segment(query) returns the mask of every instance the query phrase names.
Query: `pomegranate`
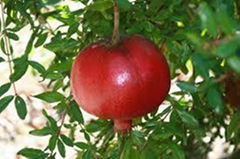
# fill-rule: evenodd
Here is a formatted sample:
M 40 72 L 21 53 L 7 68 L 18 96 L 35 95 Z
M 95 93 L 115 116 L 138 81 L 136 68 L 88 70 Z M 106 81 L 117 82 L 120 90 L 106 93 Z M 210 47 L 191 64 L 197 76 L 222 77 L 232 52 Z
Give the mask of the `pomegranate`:
M 132 123 L 131 122 L 132 118 L 138 117 L 155 110 L 160 105 L 167 95 L 170 87 L 170 77 L 169 68 L 165 58 L 160 50 L 150 41 L 138 35 L 132 35 L 121 39 L 117 45 L 109 46 L 100 42 L 89 45 L 81 51 L 75 60 L 71 72 L 71 87 L 73 96 L 78 104 L 86 111 L 101 118 L 114 120 L 114 127 L 116 131 L 124 132 L 131 130 Z

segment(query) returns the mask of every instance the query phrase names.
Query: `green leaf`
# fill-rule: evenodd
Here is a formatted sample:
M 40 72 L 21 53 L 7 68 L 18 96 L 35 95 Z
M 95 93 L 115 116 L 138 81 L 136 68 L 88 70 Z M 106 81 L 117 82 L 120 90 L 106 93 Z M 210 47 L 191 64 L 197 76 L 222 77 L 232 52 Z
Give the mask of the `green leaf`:
M 188 33 L 190 32 L 186 33 L 186 37 L 199 49 L 203 49 L 202 48 L 204 42 L 201 38 L 200 35 L 192 33 Z
M 206 61 L 206 59 L 202 54 L 196 53 L 192 56 L 192 60 L 194 67 L 195 65 L 196 72 L 202 76 L 202 77 L 207 79 L 208 77 L 209 79 L 209 69 L 208 65 Z
M 64 144 L 60 141 L 62 140 L 58 140 L 57 144 L 58 150 L 60 154 L 64 159 L 65 157 L 66 152 Z
M 185 82 L 181 81 L 183 82 L 178 82 L 177 85 L 179 88 L 182 88 L 180 89 L 191 93 L 196 93 L 197 92 L 197 88 L 191 83 L 189 82 Z
M 216 19 L 211 8 L 210 8 L 206 2 L 202 2 L 200 5 L 199 10 L 199 14 L 201 19 L 202 25 L 202 29 L 205 29 L 206 28 L 212 36 L 216 37 L 217 33 L 217 25 L 215 19 L 216 21 Z
M 22 16 L 28 20 L 32 27 L 34 26 L 34 24 L 33 20 L 30 15 L 27 11 L 25 6 L 26 4 L 20 1 L 16 1 L 14 6 L 17 11 L 19 11 L 19 12 L 21 15 Z
M 25 56 L 20 57 L 16 59 L 15 58 L 13 62 L 14 64 L 14 73 L 10 75 L 10 80 L 14 82 L 20 79 L 26 72 L 28 67 L 27 56 L 23 55 Z
M 42 74 L 42 75 L 46 73 L 46 71 L 44 67 L 44 66 L 39 63 L 35 61 L 28 61 L 29 65 L 33 67 L 35 69 L 41 74 Z
M 232 56 L 228 58 L 227 61 L 228 63 L 232 68 L 233 69 L 237 72 L 240 73 L 240 58 L 237 56 Z
M 35 96 L 34 97 L 45 101 L 49 103 L 59 102 L 60 101 L 64 100 L 65 97 L 61 94 L 57 92 L 46 92 L 39 94 Z
M 70 36 L 78 31 L 79 23 L 73 23 L 73 24 L 69 26 L 67 34 L 68 37 L 70 37 Z
M 164 2 L 161 0 L 151 0 L 149 5 L 149 9 L 147 10 L 147 14 L 151 16 L 154 15 L 158 14 L 157 13 L 157 12 Z
M 235 30 L 236 25 L 235 21 L 233 19 L 230 15 L 228 15 L 227 11 L 227 7 L 226 5 L 222 3 L 220 7 L 218 8 L 217 15 L 218 15 L 217 18 L 219 25 L 220 23 L 221 29 L 222 29 L 224 33 L 229 34 L 233 33 L 236 29 Z
M 61 73 L 64 72 L 69 72 L 67 71 L 71 70 L 72 66 L 72 62 L 74 61 L 68 60 L 67 61 L 63 61 L 63 62 L 52 65 L 51 64 L 51 68 L 47 69 L 50 71 L 54 70 L 52 71 L 57 71 L 58 73 L 58 77 L 59 75 L 58 79 L 60 77 L 61 79 L 62 75 Z
M 95 158 L 91 150 L 88 150 L 84 152 L 83 155 L 82 159 L 94 159 Z
M 33 130 L 28 133 L 35 136 L 46 136 L 51 134 L 51 129 L 47 127 L 44 127 L 44 128 L 37 130 Z
M 118 0 L 118 4 L 120 9 L 122 10 L 126 10 L 126 11 L 130 9 L 131 7 L 131 3 L 127 0 Z
M 28 158 L 33 159 L 43 159 L 44 155 L 46 158 L 47 154 L 42 151 L 42 150 L 30 148 L 25 148 L 21 150 L 16 154 L 21 155 Z
M 238 130 L 240 129 L 239 125 L 240 119 L 240 112 L 236 112 L 231 118 L 230 124 L 229 124 L 227 128 L 226 135 L 227 139 L 229 139 L 235 135 L 236 137 L 237 133 L 236 135 L 237 130 Z
M 128 34 L 132 34 L 139 33 L 143 30 L 143 26 L 142 25 L 134 24 L 130 26 L 126 31 Z
M 183 131 L 182 127 L 180 127 L 177 123 L 173 123 L 169 122 L 170 123 L 166 123 L 164 126 L 164 128 L 168 131 L 172 133 L 176 136 L 180 137 L 184 139 L 186 138 L 184 130 Z
M 0 58 L 0 63 L 5 61 L 5 59 L 1 57 Z
M 45 48 L 53 52 L 57 52 L 66 53 L 72 52 L 73 50 L 78 48 L 79 42 L 77 40 L 71 39 L 55 39 L 53 40 L 49 43 L 44 45 Z
M 207 98 L 209 105 L 213 108 L 214 112 L 218 114 L 222 114 L 223 112 L 224 107 L 221 93 L 220 93 L 219 89 L 216 88 L 216 87 L 212 87 L 208 89 L 207 94 Z
M 53 134 L 55 134 L 59 131 L 59 127 L 57 125 L 56 119 L 55 121 L 54 118 L 48 115 L 46 111 L 44 109 L 42 112 L 45 117 L 47 118 L 48 122 L 48 124 L 50 128 L 51 129 Z
M 37 48 L 38 47 L 42 45 L 43 45 L 46 40 L 48 36 L 48 33 L 43 33 L 45 34 L 41 34 L 38 38 L 34 46 L 35 47 Z
M 48 146 L 48 147 L 50 151 L 53 151 L 55 148 L 57 143 L 58 137 L 57 135 L 53 135 L 53 137 L 52 135 L 49 141 Z
M 157 152 L 154 151 L 150 148 L 145 148 L 141 153 L 141 155 L 140 159 L 155 159 L 159 157 L 159 155 L 155 153 Z
M 173 135 L 173 133 L 168 131 L 157 131 L 155 132 L 153 133 L 155 134 L 152 134 L 153 139 L 158 140 L 163 140 L 167 139 Z
M 230 40 L 228 40 L 223 42 L 219 45 L 213 50 L 214 52 L 214 54 L 218 55 L 216 56 L 224 57 L 224 58 L 228 57 L 232 55 L 234 55 L 234 53 L 235 53 L 237 49 L 239 44 L 240 38 L 239 36 L 238 36 Z
M 16 96 L 15 101 L 15 105 L 17 112 L 17 113 L 20 118 L 20 119 L 24 120 L 27 114 L 27 109 L 25 101 L 19 96 Z
M 57 80 L 63 78 L 62 74 L 58 73 L 50 72 L 52 73 L 47 73 L 45 77 L 45 78 L 53 80 Z
M 84 135 L 84 137 L 89 143 L 90 141 L 90 135 L 85 131 L 83 131 Z
M 73 144 L 83 150 L 90 148 L 89 147 L 89 145 L 83 142 L 77 142 Z
M 59 89 L 63 87 L 63 80 L 57 80 L 54 85 L 53 87 L 53 91 L 57 91 Z
M 37 33 L 39 29 L 39 27 L 35 29 L 32 34 L 29 40 L 25 49 L 25 55 L 28 55 L 32 50 L 33 44 L 36 37 Z
M 7 107 L 12 100 L 13 100 L 14 96 L 10 95 L 11 96 L 6 96 L 1 99 L 0 100 L 0 113 Z
M 19 37 L 14 33 L 8 32 L 6 34 L 8 38 L 18 41 L 16 40 L 19 40 Z
M 120 156 L 120 159 L 131 159 L 130 156 L 131 155 L 132 143 L 130 139 L 127 139 L 124 144 L 123 146 L 123 150 Z
M 102 27 L 105 27 L 103 28 L 98 28 L 98 30 L 96 31 L 101 32 L 101 30 L 104 36 L 106 32 L 106 34 L 109 33 L 109 30 L 107 30 L 111 28 L 109 21 L 111 21 L 113 19 L 112 15 L 107 12 L 108 11 L 104 11 L 102 12 L 101 13 L 106 20 L 109 20 L 107 21 L 106 21 L 103 19 L 99 21 L 99 25 Z
M 88 6 L 87 7 L 88 10 L 98 11 L 102 12 L 110 8 L 112 8 L 113 4 L 112 1 L 108 0 L 100 0 L 102 1 L 97 1 L 93 3 Z
M 8 54 L 6 52 L 4 39 L 2 37 L 1 42 L 1 49 L 4 54 Z
M 0 97 L 4 94 L 10 89 L 11 85 L 11 83 L 7 83 L 5 84 L 0 87 Z
M 185 159 L 185 154 L 183 150 L 179 145 L 175 144 L 169 144 L 169 147 L 172 151 L 173 155 L 173 159 Z
M 186 137 L 185 136 L 184 132 L 183 131 L 180 126 L 173 122 L 168 122 L 164 123 L 157 127 L 155 127 L 155 129 L 151 135 L 153 139 L 158 140 L 156 141 L 168 139 L 169 137 L 174 136 L 178 136 L 182 138 Z
M 60 0 L 43 0 L 44 3 L 48 5 L 54 5 L 60 2 Z
M 133 135 L 131 135 L 133 143 L 137 144 L 137 145 L 141 146 L 145 141 L 144 137 L 146 136 L 143 132 L 134 130 L 132 130 L 131 134 Z
M 101 119 L 93 121 L 92 121 L 88 124 L 85 126 L 86 130 L 91 133 L 99 131 L 103 128 L 106 124 L 105 120 L 99 120 Z
M 60 137 L 65 144 L 69 146 L 73 147 L 73 145 L 74 145 L 72 140 L 68 137 L 65 135 L 60 135 Z
M 70 103 L 70 107 L 67 108 L 69 108 L 68 112 L 72 121 L 76 121 L 80 123 L 81 124 L 85 123 L 84 122 L 84 120 L 82 114 L 82 113 L 78 105 L 75 101 L 74 101 Z
M 195 128 L 197 128 L 199 125 L 198 120 L 192 115 L 191 114 L 184 110 L 179 110 L 178 108 L 177 112 L 183 122 L 184 123 L 190 127 Z
M 129 159 L 139 159 L 140 157 L 140 150 L 137 149 L 133 147 L 130 149 Z

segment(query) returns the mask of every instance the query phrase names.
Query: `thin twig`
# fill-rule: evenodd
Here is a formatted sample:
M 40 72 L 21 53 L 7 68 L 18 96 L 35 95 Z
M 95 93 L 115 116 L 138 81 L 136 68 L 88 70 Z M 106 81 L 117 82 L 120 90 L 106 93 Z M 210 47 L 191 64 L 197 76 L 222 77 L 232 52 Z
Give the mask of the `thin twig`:
M 10 74 L 13 74 L 12 65 L 11 61 L 12 61 L 11 57 L 10 48 L 10 43 L 9 39 L 6 35 L 6 33 L 3 33 L 4 43 L 5 41 L 6 53 L 8 61 L 9 68 L 10 72 Z M 1 15 L 3 26 L 2 24 L 3 28 L 3 31 L 7 30 L 6 29 L 4 14 L 4 10 L 3 3 L 1 3 L 1 10 L 2 10 Z M 15 82 L 12 82 L 13 87 L 15 95 L 16 97 L 17 95 L 17 91 L 16 87 Z
M 47 27 L 50 33 L 54 36 L 55 34 L 51 26 L 47 20 L 46 21 Z
M 114 45 L 118 43 L 119 39 L 119 9 L 117 0 L 115 0 L 113 1 L 114 15 L 114 27 L 112 37 L 112 45 Z
M 61 131 L 62 127 L 64 124 L 65 119 L 67 112 L 68 111 L 64 111 L 63 115 L 62 116 L 61 123 L 57 132 L 56 135 L 58 138 L 61 134 Z M 49 156 L 53 156 L 54 150 L 50 152 Z
M 59 129 L 59 130 L 56 135 L 59 136 L 61 135 L 61 130 L 64 124 L 67 112 L 68 111 L 64 111 L 64 112 L 61 119 L 61 123 Z
M 225 72 L 227 73 L 223 74 L 216 79 L 215 80 L 216 83 L 219 83 L 224 81 L 229 78 L 233 75 L 231 72 Z
M 217 39 L 210 42 L 205 43 L 203 46 L 204 49 L 208 49 L 212 47 L 216 47 L 227 41 L 232 39 L 234 37 L 229 36 L 228 37 L 220 39 Z

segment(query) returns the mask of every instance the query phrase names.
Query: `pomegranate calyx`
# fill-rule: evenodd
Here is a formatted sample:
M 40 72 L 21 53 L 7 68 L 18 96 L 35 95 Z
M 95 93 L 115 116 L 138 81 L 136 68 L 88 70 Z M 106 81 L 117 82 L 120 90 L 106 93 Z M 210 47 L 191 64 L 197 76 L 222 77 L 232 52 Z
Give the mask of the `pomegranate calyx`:
M 115 118 L 114 123 L 114 131 L 116 132 L 125 133 L 131 131 L 132 125 L 132 120 L 117 120 L 119 119 L 116 120 Z

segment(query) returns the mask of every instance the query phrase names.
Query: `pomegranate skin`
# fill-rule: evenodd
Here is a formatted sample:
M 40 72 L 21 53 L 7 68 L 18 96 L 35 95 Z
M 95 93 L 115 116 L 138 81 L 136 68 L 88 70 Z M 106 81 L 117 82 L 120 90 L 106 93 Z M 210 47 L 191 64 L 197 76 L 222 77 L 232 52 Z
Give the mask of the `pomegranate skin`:
M 80 52 L 73 64 L 71 72 L 71 89 L 75 100 L 84 110 L 94 115 L 104 119 L 112 119 L 119 122 L 129 120 L 129 124 L 130 126 L 131 119 L 135 117 L 141 116 L 156 109 L 163 101 L 167 95 L 170 87 L 170 77 L 169 68 L 165 58 L 160 50 L 150 41 L 138 35 L 124 37 L 117 45 L 110 47 L 105 46 L 103 43 L 95 43 L 90 45 Z

